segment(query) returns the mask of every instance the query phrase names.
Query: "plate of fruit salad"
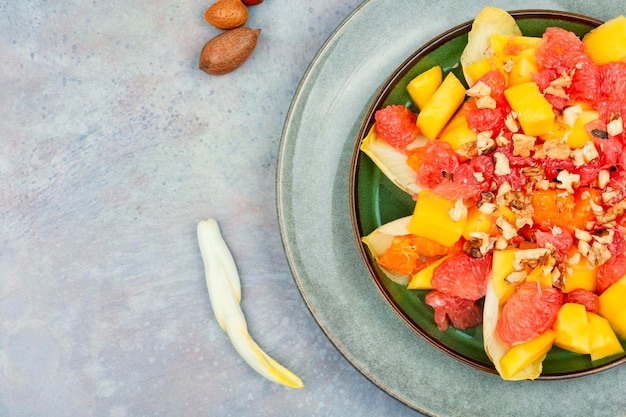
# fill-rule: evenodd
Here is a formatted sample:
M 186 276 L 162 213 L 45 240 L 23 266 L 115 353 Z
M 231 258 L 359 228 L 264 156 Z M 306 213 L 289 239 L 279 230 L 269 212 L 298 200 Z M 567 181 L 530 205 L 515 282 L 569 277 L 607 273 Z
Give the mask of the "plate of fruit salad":
M 619 222 L 600 220 L 606 231 L 586 218 L 605 214 L 618 205 L 602 200 L 608 186 L 599 187 L 600 173 L 605 167 L 611 181 L 618 178 L 619 164 L 604 166 L 599 160 L 617 155 L 595 141 L 603 137 L 602 126 L 593 126 L 596 158 L 586 140 L 577 147 L 575 140 L 588 132 L 579 125 L 601 109 L 586 103 L 577 108 L 563 99 L 572 92 L 570 80 L 542 72 L 541 80 L 528 80 L 545 33 L 550 26 L 565 30 L 569 41 L 579 44 L 588 32 L 623 13 L 618 5 L 610 2 L 528 1 L 524 6 L 551 10 L 514 11 L 520 4 L 504 1 L 467 3 L 461 10 L 455 2 L 372 0 L 364 2 L 331 36 L 313 60 L 297 90 L 284 127 L 278 166 L 277 200 L 282 239 L 294 279 L 310 312 L 324 333 L 354 367 L 384 391 L 425 415 L 467 415 L 622 415 L 626 405 L 623 395 L 626 367 L 620 365 L 624 348 L 616 313 L 610 320 L 593 304 L 604 294 L 612 294 L 609 310 L 620 311 L 620 285 L 598 292 L 596 270 L 620 250 Z M 498 325 L 506 303 L 527 307 L 529 298 L 539 303 L 535 316 L 550 315 L 549 328 L 528 319 L 529 340 L 511 340 L 508 336 L 519 337 L 519 319 Z M 521 33 L 509 33 L 511 26 L 488 18 L 491 28 L 478 53 L 463 52 L 476 36 L 468 36 L 481 12 L 490 5 L 508 13 Z M 609 341 L 602 350 L 594 343 L 593 360 L 590 339 L 569 344 L 590 352 L 580 353 L 566 349 L 563 340 L 585 319 L 587 330 L 601 321 Z M 386 108 L 380 126 L 408 110 L 408 122 L 388 123 L 387 132 L 410 125 L 411 138 L 383 141 L 375 132 L 376 112 Z M 513 106 L 505 95 L 512 77 L 520 86 L 532 81 L 549 104 L 524 104 L 527 98 L 539 99 L 523 89 L 513 90 Z M 421 247 L 406 265 L 397 262 L 404 250 L 388 251 L 397 236 Z M 458 288 L 469 314 L 457 314 L 451 309 L 435 311 Z M 540 129 L 550 120 L 549 107 L 562 128 L 547 133 L 524 129 L 522 124 Z M 418 126 L 419 113 L 443 85 L 441 106 L 432 106 Z M 570 290 L 563 285 L 591 285 L 591 271 L 597 289 Z M 542 164 L 543 174 L 533 161 L 551 158 L 558 162 Z M 569 158 L 557 157 L 569 139 Z M 424 175 L 433 182 L 416 182 L 419 169 Z M 438 138 L 446 130 L 450 144 Z M 458 121 L 463 107 L 466 126 Z M 454 111 L 447 108 L 453 100 L 458 103 Z M 560 113 L 571 106 L 567 120 Z M 610 44 L 604 34 L 597 43 Z M 469 128 L 468 118 L 481 127 Z
M 626 337 L 626 257 L 626 153 L 622 152 L 626 137 L 622 113 L 626 119 L 626 41 L 616 48 L 607 47 L 606 39 L 626 38 L 626 19 L 622 15 L 604 23 L 573 14 L 522 11 L 511 13 L 489 6 L 476 15 L 457 64 L 435 59 L 440 50 L 451 51 L 459 37 L 455 28 L 415 54 L 379 93 L 363 125 L 363 138 L 354 154 L 355 228 L 371 271 L 390 304 L 423 336 L 449 354 L 479 369 L 496 372 L 505 380 L 566 378 L 596 372 L 625 362 Z M 378 191 L 389 186 L 374 174 L 372 163 L 395 188 L 405 193 L 389 200 Z M 549 19 L 555 17 L 563 23 L 536 30 L 537 18 Z M 382 223 L 389 202 L 398 218 Z M 390 286 L 400 286 L 405 293 L 400 296 Z

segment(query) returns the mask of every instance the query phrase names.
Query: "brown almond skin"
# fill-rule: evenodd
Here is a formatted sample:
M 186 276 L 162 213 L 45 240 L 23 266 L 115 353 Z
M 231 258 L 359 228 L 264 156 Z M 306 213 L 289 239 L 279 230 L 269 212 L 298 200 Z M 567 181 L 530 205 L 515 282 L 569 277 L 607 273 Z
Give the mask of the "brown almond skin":
M 248 12 L 247 7 L 243 4 L 241 0 L 218 0 L 205 10 L 204 17 L 207 22 L 216 28 L 226 30 L 237 28 L 242 26 L 248 21 Z
M 253 29 L 245 27 L 241 27 L 224 32 L 208 41 L 204 46 L 200 55 L 199 69 L 211 75 L 222 75 L 231 72 L 239 67 L 250 57 L 256 46 L 261 29 Z

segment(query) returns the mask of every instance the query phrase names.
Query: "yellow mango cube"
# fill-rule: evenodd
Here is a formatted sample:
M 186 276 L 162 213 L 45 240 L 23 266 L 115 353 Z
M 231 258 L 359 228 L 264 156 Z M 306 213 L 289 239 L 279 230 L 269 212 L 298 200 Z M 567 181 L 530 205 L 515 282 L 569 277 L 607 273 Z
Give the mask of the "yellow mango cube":
M 435 139 L 455 113 L 465 99 L 465 88 L 463 85 L 453 73 L 449 73 L 425 105 L 418 115 L 417 120 L 417 125 L 423 135 L 430 139 Z
M 467 82 L 470 87 L 474 85 L 479 79 L 487 73 L 494 70 L 498 70 L 506 76 L 506 72 L 502 68 L 502 62 L 494 57 L 488 57 L 480 60 L 468 66 L 464 69 L 464 73 Z
M 556 263 L 555 259 L 549 255 L 547 265 L 539 265 L 530 272 L 526 278 L 526 282 L 538 282 L 543 285 L 548 287 L 552 286 L 552 278 L 551 269 Z
M 626 339 L 626 305 L 619 310 L 611 317 L 606 317 L 615 333 L 621 338 Z
M 449 143 L 455 151 L 460 149 L 464 145 L 475 143 L 477 140 L 477 133 L 471 130 L 468 125 L 464 110 L 461 108 L 451 119 L 440 133 L 439 140 Z
M 534 52 L 539 44 L 542 38 L 538 37 L 533 37 L 514 35 L 492 34 L 490 37 L 491 48 L 498 57 L 504 62 L 510 59 L 516 60 L 522 56 L 534 56 Z
M 557 333 L 552 330 L 548 329 L 543 334 L 532 340 L 514 346 L 507 352 L 503 355 L 500 361 L 501 374 L 504 379 L 514 379 L 515 375 L 527 367 L 537 362 L 542 362 L 548 352 L 552 347 Z
M 522 58 L 513 64 L 513 65 L 509 74 L 509 86 L 513 86 L 530 82 L 532 81 L 531 75 L 538 73 L 538 68 L 536 62 L 530 60 L 526 58 Z
M 412 276 L 406 289 L 417 290 L 426 290 L 433 289 L 431 284 L 431 280 L 433 275 L 434 269 L 442 263 L 448 258 L 453 255 L 446 255 L 444 257 L 434 261 L 429 264 L 429 265 L 422 269 Z
M 587 316 L 590 329 L 590 348 L 591 360 L 594 361 L 625 352 L 615 333 L 606 319 L 594 313 L 587 312 Z
M 584 305 L 575 303 L 564 303 L 561 307 L 558 313 L 557 318 L 553 326 L 553 330 L 557 333 L 554 341 L 554 345 L 573 352 L 583 354 L 588 354 L 591 352 L 590 345 L 590 328 L 587 316 L 587 312 Z
M 597 111 L 593 110 L 583 110 L 579 117 L 577 118 L 572 127 L 564 136 L 567 144 L 572 148 L 582 148 L 587 142 L 592 141 L 585 127 L 586 124 L 595 120 L 599 119 L 599 115 Z
M 468 209 L 467 221 L 461 236 L 468 240 L 473 239 L 471 235 L 473 233 L 484 233 L 488 235 L 494 235 L 496 231 L 495 220 L 492 216 L 481 212 L 477 206 L 473 206 Z
M 564 268 L 563 275 L 563 292 L 568 293 L 576 289 L 583 289 L 588 291 L 595 292 L 596 288 L 596 278 L 597 268 L 589 269 L 587 265 L 587 261 L 585 257 L 580 256 L 578 262 L 574 264 L 568 264 L 567 268 Z M 570 259 L 575 256 L 577 252 L 577 248 L 573 247 L 569 254 Z
M 626 304 L 626 277 L 624 277 L 616 282 L 603 292 L 599 297 L 600 308 L 599 313 L 602 317 L 606 318 L 613 325 L 612 321 L 618 319 L 618 314 Z
M 455 202 L 440 196 L 425 188 L 419 193 L 415 208 L 408 229 L 410 233 L 420 236 L 428 238 L 448 247 L 453 246 L 460 238 L 465 227 L 467 219 L 467 215 L 463 216 L 457 220 L 452 219 L 451 214 L 455 208 Z
M 604 23 L 586 34 L 583 38 L 583 42 L 593 62 L 598 65 L 602 65 L 611 62 L 626 61 L 626 16 L 619 16 Z
M 432 68 L 420 74 L 410 81 L 406 88 L 413 102 L 419 109 L 423 109 L 428 101 L 432 96 L 442 82 L 442 70 L 440 66 L 433 66 Z
M 514 292 L 518 284 L 508 282 L 505 278 L 513 272 L 515 271 L 513 265 L 517 249 L 511 248 L 512 249 L 498 250 L 494 250 L 492 257 L 492 282 L 493 288 L 500 305 L 504 304 Z
M 549 133 L 551 131 L 555 118 L 552 106 L 543 95 L 540 91 L 537 85 L 533 82 L 528 82 L 510 87 L 504 91 L 505 96 L 512 108 L 516 113 L 523 131 L 526 135 L 533 136 L 538 136 Z

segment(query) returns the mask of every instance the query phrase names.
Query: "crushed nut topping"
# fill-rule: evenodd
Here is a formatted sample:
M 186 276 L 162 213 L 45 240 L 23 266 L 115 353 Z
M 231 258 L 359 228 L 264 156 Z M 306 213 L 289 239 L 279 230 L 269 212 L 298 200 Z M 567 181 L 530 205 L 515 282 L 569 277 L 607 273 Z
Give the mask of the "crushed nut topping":
M 477 98 L 486 96 L 490 96 L 492 90 L 491 89 L 487 84 L 482 81 L 477 81 L 472 87 L 467 90 L 466 89 L 466 94 L 471 97 Z
M 592 236 L 588 231 L 575 228 L 574 233 L 575 231 L 575 237 L 580 241 L 590 242 L 592 240 Z
M 531 152 L 534 148 L 536 140 L 536 137 L 518 133 L 514 133 L 512 137 L 514 149 L 513 150 L 513 155 L 518 156 L 529 157 Z
M 487 96 L 483 96 L 476 99 L 476 107 L 479 109 L 495 109 L 497 104 L 495 100 L 495 99 L 488 95 Z
M 592 233 L 593 239 L 597 242 L 603 244 L 609 244 L 613 242 L 614 232 L 614 230 L 610 229 L 602 228 L 597 230 Z
M 538 182 L 545 179 L 545 169 L 540 165 L 532 165 L 534 166 L 529 166 L 521 169 L 522 174 L 528 178 L 532 182 Z
M 494 132 L 488 131 L 478 133 L 477 138 L 477 150 L 479 155 L 487 154 L 493 151 L 496 147 L 496 142 L 490 137 Z
M 490 203 L 484 203 L 479 207 L 479 211 L 484 214 L 490 215 L 495 213 L 498 211 L 498 207 L 496 204 Z
M 612 206 L 605 212 L 600 214 L 596 214 L 597 221 L 600 223 L 605 225 L 616 220 L 619 216 L 623 215 L 626 211 L 626 199 L 623 199 L 616 204 Z
M 451 209 L 449 211 L 449 215 L 451 219 L 455 222 L 457 222 L 463 219 L 467 218 L 468 211 L 467 207 L 463 204 L 463 199 L 459 199 L 455 202 L 455 206 Z
M 499 216 L 496 220 L 496 226 L 502 231 L 502 235 L 506 240 L 510 240 L 518 235 L 517 230 L 509 222 L 504 216 Z
M 511 142 L 506 137 L 500 134 L 495 139 L 497 146 L 506 146 Z M 510 115 L 514 115 L 516 113 L 511 112 Z M 513 131 L 512 128 L 511 131 Z
M 611 178 L 610 176 L 610 172 L 608 170 L 602 169 L 598 174 L 598 187 L 601 189 L 605 189 L 608 184 L 609 183 Z
M 562 114 L 562 120 L 568 127 L 573 127 L 576 121 L 583 112 L 582 106 L 578 105 L 574 105 L 572 106 L 568 106 L 563 109 Z
M 501 152 L 495 152 L 493 156 L 495 163 L 495 167 L 494 174 L 500 176 L 506 175 L 511 173 L 510 164 L 509 166 L 509 161 L 505 154 Z
M 578 149 L 572 150 L 571 154 L 575 166 L 579 167 L 587 163 L 599 159 L 599 154 L 596 148 L 592 142 L 587 142 L 583 147 Z
M 504 278 L 504 280 L 510 284 L 514 284 L 522 282 L 527 278 L 528 274 L 525 270 L 520 270 L 522 271 L 515 271 L 511 273 Z
M 553 140 L 545 141 L 541 150 L 550 158 L 561 160 L 569 159 L 571 152 L 571 148 L 565 142 Z
M 573 194 L 574 192 L 573 186 L 579 184 L 580 180 L 580 174 L 570 174 L 567 170 L 563 170 L 559 172 L 556 178 L 559 182 L 556 186 L 557 188 L 566 190 L 568 192 Z
M 505 118 L 505 125 L 511 132 L 515 133 L 519 131 L 519 125 L 516 120 L 516 115 L 514 112 L 510 112 Z M 496 140 L 497 143 L 499 141 L 498 140 L 501 136 L 506 142 L 507 143 L 503 144 L 498 143 L 499 146 L 505 146 L 509 143 L 508 139 L 505 138 L 500 135 Z
M 622 133 L 623 133 L 623 122 L 621 117 L 618 118 L 607 123 L 607 133 L 611 136 L 616 136 Z
M 550 250 L 545 248 L 535 248 L 531 249 L 527 249 L 517 250 L 514 257 L 513 266 L 514 270 L 518 271 L 522 270 L 526 267 L 533 269 L 540 265 L 547 265 L 549 258 L 550 254 Z

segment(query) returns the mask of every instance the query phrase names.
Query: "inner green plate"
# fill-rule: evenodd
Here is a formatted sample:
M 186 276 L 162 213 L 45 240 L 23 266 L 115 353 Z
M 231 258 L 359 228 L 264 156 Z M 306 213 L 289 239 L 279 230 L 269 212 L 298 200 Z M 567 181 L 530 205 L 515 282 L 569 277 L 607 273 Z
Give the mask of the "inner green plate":
M 359 151 L 359 146 L 374 122 L 374 112 L 387 105 L 398 104 L 413 106 L 405 87 L 414 77 L 435 65 L 440 65 L 445 73 L 452 72 L 465 83 L 459 61 L 462 52 L 467 42 L 467 34 L 471 27 L 471 21 L 451 29 L 420 48 L 399 67 L 378 92 L 365 117 L 353 155 L 350 186 L 351 194 L 353 227 L 358 241 L 378 227 L 391 221 L 411 214 L 415 204 L 411 197 L 392 184 L 379 170 L 367 156 Z M 389 280 L 382 272 L 369 252 L 363 244 L 359 244 L 362 256 L 377 286 L 389 304 L 414 330 L 440 349 L 459 360 L 481 370 L 492 373 L 497 373 L 484 351 L 481 325 L 463 332 L 452 327 L 442 333 L 435 325 L 432 308 L 424 303 L 425 291 L 412 291 Z M 523 10 L 509 13 L 516 19 L 523 35 L 540 37 L 547 27 L 557 26 L 573 32 L 580 36 L 602 23 L 595 19 L 567 12 L 539 10 Z M 539 379 L 559 379 L 589 374 L 618 365 L 626 360 L 623 355 L 592 363 L 588 355 L 575 354 L 555 347 L 548 354 L 543 364 L 543 372 Z M 621 343 L 626 348 L 626 340 Z

